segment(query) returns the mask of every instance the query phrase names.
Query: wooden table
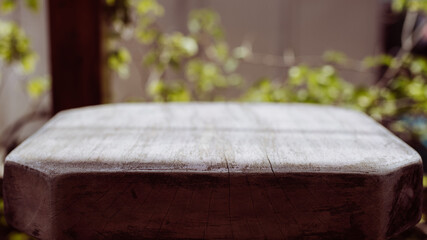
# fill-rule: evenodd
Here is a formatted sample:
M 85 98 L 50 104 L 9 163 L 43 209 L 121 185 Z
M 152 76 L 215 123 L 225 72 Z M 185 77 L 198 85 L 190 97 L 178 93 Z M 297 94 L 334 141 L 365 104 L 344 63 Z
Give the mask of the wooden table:
M 7 221 L 16 228 L 41 239 L 360 239 L 387 239 L 418 223 L 421 214 L 422 168 L 420 156 L 411 148 L 363 113 L 334 107 L 296 104 L 179 103 L 173 104 L 129 104 L 107 105 L 70 110 L 57 115 L 38 132 L 23 143 L 8 156 L 5 165 L 4 192 Z

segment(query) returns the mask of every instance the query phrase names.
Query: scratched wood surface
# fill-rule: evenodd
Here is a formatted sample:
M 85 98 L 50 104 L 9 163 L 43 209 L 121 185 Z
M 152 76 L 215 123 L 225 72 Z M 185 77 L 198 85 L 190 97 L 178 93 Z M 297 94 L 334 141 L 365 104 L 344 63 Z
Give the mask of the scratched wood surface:
M 420 156 L 412 149 L 373 120 L 361 113 L 333 107 L 296 104 L 177 103 L 173 104 L 127 104 L 107 105 L 70 110 L 57 115 L 37 133 L 22 144 L 7 157 L 5 167 L 4 190 L 7 221 L 15 227 L 41 239 L 328 239 L 387 239 L 414 225 L 420 218 L 422 168 Z

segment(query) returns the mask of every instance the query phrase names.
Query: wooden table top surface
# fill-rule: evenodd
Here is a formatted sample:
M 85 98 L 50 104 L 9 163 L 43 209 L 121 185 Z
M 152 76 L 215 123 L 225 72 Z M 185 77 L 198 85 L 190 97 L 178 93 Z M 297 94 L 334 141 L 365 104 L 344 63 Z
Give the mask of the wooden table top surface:
M 360 112 L 328 106 L 297 104 L 270 104 L 264 103 L 252 104 L 230 103 L 173 103 L 169 104 L 118 104 L 89 107 L 62 112 L 56 116 L 37 133 L 22 144 L 8 156 L 7 160 L 51 174 L 58 174 L 70 172 L 108 171 L 161 171 L 226 173 L 275 172 L 335 172 L 384 174 L 404 166 L 420 162 L 420 157 L 416 152 L 372 119 Z

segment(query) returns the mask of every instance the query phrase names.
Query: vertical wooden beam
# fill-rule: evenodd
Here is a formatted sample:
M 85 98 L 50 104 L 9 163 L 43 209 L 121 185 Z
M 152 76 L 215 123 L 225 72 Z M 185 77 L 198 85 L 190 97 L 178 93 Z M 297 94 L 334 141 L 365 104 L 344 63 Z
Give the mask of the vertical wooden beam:
M 53 105 L 53 113 L 66 109 L 97 104 L 101 103 L 101 43 L 102 39 L 101 30 L 101 18 L 102 0 L 49 0 L 48 12 L 49 16 L 50 32 L 50 44 L 51 66 Z

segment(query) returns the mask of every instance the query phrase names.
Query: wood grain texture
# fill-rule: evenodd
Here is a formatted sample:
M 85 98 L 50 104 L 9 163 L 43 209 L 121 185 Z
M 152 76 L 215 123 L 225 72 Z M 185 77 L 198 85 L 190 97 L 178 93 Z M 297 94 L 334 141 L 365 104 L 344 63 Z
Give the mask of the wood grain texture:
M 37 133 L 22 144 L 7 157 L 4 184 L 5 203 L 8 222 L 19 229 L 42 239 L 290 239 L 386 239 L 414 225 L 420 218 L 422 166 L 419 154 L 363 113 L 332 107 L 296 104 L 176 103 L 172 104 L 124 104 L 90 107 L 62 112 L 56 116 Z

